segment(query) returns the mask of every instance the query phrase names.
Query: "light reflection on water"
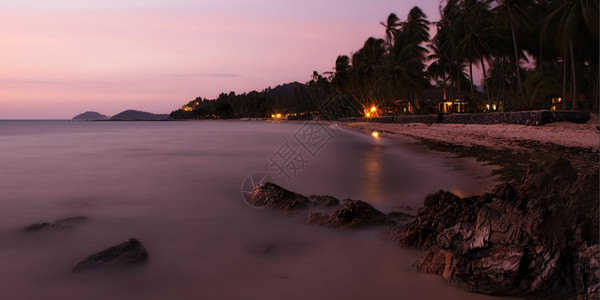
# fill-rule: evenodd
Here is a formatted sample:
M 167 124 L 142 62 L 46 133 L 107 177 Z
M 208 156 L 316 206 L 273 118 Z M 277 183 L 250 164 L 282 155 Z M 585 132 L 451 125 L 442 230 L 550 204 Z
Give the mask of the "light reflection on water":
M 452 160 L 394 140 L 329 127 L 336 137 L 289 182 L 277 174 L 267 160 L 284 142 L 291 139 L 302 123 L 218 122 L 124 122 L 0 121 L 0 294 L 3 299 L 101 299 L 114 298 L 169 299 L 305 299 L 309 298 L 382 299 L 486 299 L 484 296 L 466 293 L 447 285 L 437 277 L 417 273 L 409 268 L 419 253 L 384 242 L 376 231 L 343 232 L 304 225 L 298 217 L 285 218 L 246 206 L 240 196 L 240 185 L 247 176 L 256 172 L 268 172 L 283 186 L 304 194 L 329 194 L 339 198 L 357 198 L 370 202 L 386 212 L 405 204 L 417 209 L 426 194 L 441 189 L 457 189 L 469 194 L 481 192 L 489 182 L 489 170 L 470 160 Z M 122 272 L 92 273 L 75 276 L 68 271 L 79 259 L 131 237 L 136 237 L 144 243 L 151 257 L 144 267 Z M 61 232 L 44 232 L 28 235 L 14 233 L 26 225 L 80 215 L 90 219 L 72 230 Z
M 366 176 L 366 181 L 363 185 L 363 190 L 362 195 L 366 196 L 375 204 L 380 204 L 385 198 L 383 194 L 383 182 L 382 161 L 383 157 L 381 147 L 378 143 L 374 143 L 371 150 L 365 152 L 364 160 L 363 160 L 365 176 Z

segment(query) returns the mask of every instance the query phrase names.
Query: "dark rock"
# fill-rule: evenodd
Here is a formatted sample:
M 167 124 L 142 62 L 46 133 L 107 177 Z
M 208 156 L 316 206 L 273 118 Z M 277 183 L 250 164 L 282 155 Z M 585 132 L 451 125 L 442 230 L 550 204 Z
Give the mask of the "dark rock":
M 428 195 L 424 201 L 424 205 L 418 212 L 416 219 L 400 232 L 399 239 L 402 244 L 413 247 L 422 248 L 430 247 L 436 243 L 436 237 L 445 229 L 452 227 L 458 222 L 473 222 L 480 205 L 484 200 L 477 197 L 472 197 L 463 199 L 449 192 L 441 191 Z
M 584 244 L 582 245 L 576 250 L 574 258 L 574 274 L 576 279 L 575 284 L 575 290 L 579 299 L 598 299 L 599 297 L 600 284 L 599 280 L 600 276 L 600 266 L 598 262 L 599 252 L 599 245 L 588 246 Z
M 24 228 L 22 232 L 37 232 L 46 229 L 52 229 L 56 230 L 67 229 L 73 228 L 76 224 L 86 221 L 88 217 L 80 216 L 75 217 L 71 217 L 54 221 L 53 223 L 38 223 L 30 225 Z
M 451 284 L 473 292 L 495 295 L 517 296 L 538 299 L 593 299 L 598 297 L 599 285 L 598 256 L 598 168 L 591 174 L 578 174 L 571 166 L 568 160 L 561 159 L 543 167 L 529 169 L 525 182 L 516 187 L 506 184 L 499 186 L 493 193 L 477 198 L 472 197 L 463 199 L 441 192 L 430 196 L 414 221 L 403 228 L 399 240 L 406 245 L 425 248 L 427 252 L 416 264 L 418 270 L 440 275 Z
M 148 256 L 146 251 L 141 242 L 134 238 L 131 238 L 122 243 L 87 257 L 74 266 L 72 270 L 77 271 L 96 269 L 106 269 L 124 267 L 139 264 L 146 261 Z
M 325 207 L 329 207 L 339 205 L 339 200 L 331 196 L 325 195 L 318 195 L 320 196 L 314 195 L 312 195 L 308 197 L 311 202 L 312 200 L 312 202 L 314 206 Z
M 331 196 L 318 196 L 312 195 L 308 197 L 292 192 L 270 182 L 266 182 L 258 185 L 251 191 L 247 200 L 251 206 L 262 207 L 279 211 L 288 212 L 296 212 L 310 208 L 330 208 L 339 206 L 339 200 Z M 346 199 L 341 206 L 331 213 L 327 214 L 320 212 L 315 212 L 308 214 L 305 219 L 307 223 L 321 225 L 351 229 L 390 224 L 395 224 L 392 220 L 382 213 L 363 201 L 357 200 Z
M 404 221 L 406 220 L 413 219 L 417 216 L 408 213 L 395 211 L 387 214 L 387 217 L 394 220 Z
M 51 227 L 49 223 L 37 223 L 28 226 L 23 229 L 24 232 L 34 232 Z
M 290 191 L 270 182 L 265 182 L 256 186 L 251 192 L 248 201 L 253 207 L 262 207 L 289 212 L 308 208 L 314 203 L 307 197 Z
M 387 216 L 363 201 L 357 200 L 345 199 L 342 206 L 329 215 L 317 212 L 309 214 L 306 219 L 306 222 L 310 224 L 323 225 L 333 227 L 351 229 L 356 229 L 374 226 L 387 225 L 393 223 Z
M 76 224 L 84 222 L 88 219 L 84 216 L 78 216 L 76 217 L 71 217 L 63 219 L 57 220 L 51 225 L 52 228 L 59 229 L 66 229 L 74 227 Z
M 339 200 L 331 196 L 320 196 L 312 195 L 308 197 L 285 189 L 275 184 L 269 182 L 265 182 L 258 185 L 251 191 L 247 200 L 250 205 L 261 208 L 263 207 L 286 212 L 294 212 L 313 207 L 331 207 L 339 204 Z

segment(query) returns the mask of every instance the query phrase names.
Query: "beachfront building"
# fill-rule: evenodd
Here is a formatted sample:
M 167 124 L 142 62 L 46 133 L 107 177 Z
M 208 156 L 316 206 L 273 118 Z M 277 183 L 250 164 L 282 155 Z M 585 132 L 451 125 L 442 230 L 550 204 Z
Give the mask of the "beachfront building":
M 421 98 L 423 102 L 434 107 L 436 112 L 445 114 L 454 113 L 461 113 L 470 112 L 472 106 L 468 91 L 458 91 L 458 89 L 448 88 L 429 88 L 422 91 Z
M 550 110 L 561 110 L 565 109 L 564 107 L 563 98 L 559 96 L 555 96 L 551 98 Z M 588 103 L 587 103 L 586 99 L 585 94 L 581 93 L 579 93 L 577 99 L 580 110 L 582 108 L 586 108 Z M 568 94 L 566 98 L 566 109 L 571 109 L 571 108 L 573 104 L 573 96 L 572 94 Z

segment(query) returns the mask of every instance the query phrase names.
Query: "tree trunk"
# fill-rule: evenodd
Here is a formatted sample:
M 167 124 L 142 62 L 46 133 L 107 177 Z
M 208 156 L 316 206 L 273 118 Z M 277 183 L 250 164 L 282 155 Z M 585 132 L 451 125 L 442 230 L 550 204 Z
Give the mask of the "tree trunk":
M 577 81 L 576 73 L 575 58 L 572 39 L 570 36 L 569 41 L 569 49 L 571 60 L 572 81 L 573 87 L 573 100 L 571 109 L 574 110 L 578 110 L 579 108 L 578 98 Z
M 483 78 L 487 96 L 488 98 L 488 102 L 489 110 L 492 110 L 492 100 L 490 96 L 490 91 L 488 87 L 486 70 L 485 67 L 484 60 L 485 59 L 481 58 L 481 64 L 484 78 Z
M 472 66 L 472 62 L 469 61 L 469 64 L 470 88 L 472 100 L 473 102 L 475 99 L 475 94 L 474 90 L 473 75 Z M 477 109 L 475 108 L 474 108 L 475 110 Z
M 567 73 L 568 55 L 569 55 L 565 49 L 563 59 L 563 80 L 562 99 L 562 107 L 563 111 L 568 109 L 566 95 L 567 97 Z
M 501 88 L 502 92 L 503 106 L 510 109 L 510 100 L 507 100 L 506 93 L 506 67 L 505 69 L 506 61 L 506 56 L 504 53 L 502 56 L 502 81 Z
M 451 101 L 453 102 L 455 98 L 456 100 L 455 93 L 455 89 L 456 81 L 453 77 L 453 75 L 452 66 L 449 66 L 449 72 L 451 83 L 454 83 L 450 86 L 452 87 L 451 96 L 452 94 Z
M 599 95 L 600 89 L 599 91 L 600 83 L 600 78 L 597 77 L 595 82 L 594 85 L 594 91 L 593 95 L 594 105 L 593 111 L 598 112 L 599 104 Z M 598 76 L 598 74 L 596 71 L 596 76 Z
M 541 71 L 543 71 L 543 36 L 541 33 L 539 39 L 540 52 L 538 65 L 538 69 Z
M 517 83 L 519 95 L 521 98 L 523 95 L 523 89 L 521 80 L 520 69 L 520 61 L 518 53 L 518 46 L 515 33 L 514 24 L 511 17 L 510 23 L 512 35 L 514 52 L 515 58 L 516 71 L 517 79 Z

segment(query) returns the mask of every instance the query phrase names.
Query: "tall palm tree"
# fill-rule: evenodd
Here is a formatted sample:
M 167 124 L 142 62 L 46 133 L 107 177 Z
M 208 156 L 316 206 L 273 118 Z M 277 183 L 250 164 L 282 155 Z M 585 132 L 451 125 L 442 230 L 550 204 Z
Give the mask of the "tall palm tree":
M 563 3 L 544 19 L 544 32 L 546 36 L 556 36 L 555 41 L 558 49 L 562 49 L 563 55 L 563 61 L 565 68 L 564 72 L 566 77 L 566 73 L 567 60 L 570 62 L 573 104 L 571 108 L 575 110 L 579 109 L 578 96 L 577 67 L 577 62 L 581 61 L 581 57 L 576 50 L 576 40 L 585 40 L 594 42 L 598 45 L 598 0 L 564 0 Z M 563 85 L 566 85 L 566 79 L 564 76 Z
M 488 58 L 491 50 L 492 49 L 488 42 L 493 35 L 491 24 L 492 15 L 489 9 L 490 0 L 465 0 L 460 3 L 460 9 L 453 23 L 457 24 L 462 26 L 463 34 L 461 40 L 456 47 L 463 52 L 464 58 L 468 61 L 469 65 L 471 86 L 471 94 L 473 99 L 475 99 L 472 65 L 473 62 L 480 61 L 484 71 L 484 78 L 486 78 L 485 69 L 484 58 Z
M 436 82 L 442 86 L 443 92 L 443 100 L 445 101 L 447 98 L 447 93 L 446 89 L 447 83 L 447 77 L 450 71 L 447 69 L 448 63 L 445 58 L 444 55 L 435 44 L 430 44 L 429 47 L 433 52 L 432 54 L 428 56 L 428 59 L 432 61 L 426 70 L 428 77 Z
M 385 29 L 386 45 L 388 50 L 392 48 L 393 47 L 394 39 L 399 27 L 401 24 L 400 20 L 395 13 L 391 13 L 388 17 L 385 23 L 384 22 L 380 22 L 381 25 L 385 27 Z
M 351 93 L 354 98 L 362 105 L 366 107 L 371 105 L 378 100 L 377 94 L 378 92 L 376 88 L 378 69 L 381 64 L 385 54 L 385 40 L 370 37 L 365 42 L 362 48 L 352 55 L 352 66 L 350 74 L 352 84 Z
M 483 18 L 477 18 L 472 27 L 470 27 L 469 32 L 458 45 L 458 48 L 464 52 L 470 65 L 470 72 L 472 87 L 473 85 L 472 62 L 479 60 L 483 73 L 483 79 L 488 100 L 488 107 L 492 107 L 490 89 L 488 86 L 486 68 L 484 60 L 489 60 L 494 50 L 493 43 L 495 36 L 491 24 Z M 471 91 L 474 99 L 473 89 Z
M 386 65 L 385 80 L 389 85 L 393 85 L 400 89 L 397 93 L 410 101 L 415 108 L 419 108 L 417 101 L 418 95 L 428 84 L 425 74 L 425 63 L 428 51 L 423 45 L 429 40 L 429 22 L 424 12 L 418 7 L 413 7 L 409 12 L 406 22 L 402 22 L 400 30 L 396 34 L 394 45 L 390 52 L 390 55 Z
M 534 24 L 526 12 L 525 7 L 533 5 L 532 0 L 496 0 L 498 5 L 494 8 L 495 20 L 496 25 L 500 24 L 500 26 L 508 26 L 510 30 L 514 56 L 514 61 L 516 69 L 517 85 L 519 96 L 523 97 L 523 86 L 521 76 L 521 69 L 520 62 L 522 57 L 517 36 L 517 31 L 516 26 L 518 25 L 521 31 L 526 32 Z

